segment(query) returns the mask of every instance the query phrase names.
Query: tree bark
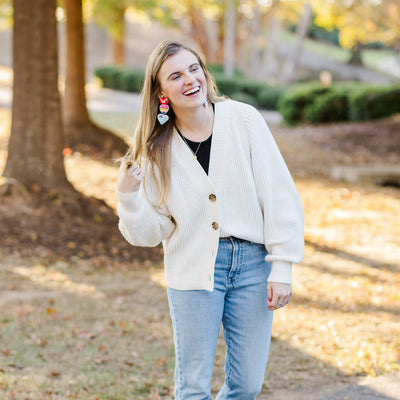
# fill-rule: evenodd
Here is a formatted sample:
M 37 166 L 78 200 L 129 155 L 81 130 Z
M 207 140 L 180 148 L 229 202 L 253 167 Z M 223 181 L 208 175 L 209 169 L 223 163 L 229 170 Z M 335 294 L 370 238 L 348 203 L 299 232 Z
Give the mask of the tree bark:
M 98 126 L 91 121 L 86 104 L 85 81 L 85 47 L 84 28 L 82 14 L 82 0 L 65 0 L 66 18 L 66 74 L 64 100 L 63 108 L 64 114 L 64 122 L 66 143 L 71 147 L 76 149 L 83 145 L 93 147 L 97 150 L 120 153 L 124 153 L 127 148 L 127 144 L 119 137 L 107 130 Z
M 312 11 L 310 3 L 306 3 L 303 8 L 303 12 L 296 32 L 296 37 L 292 55 L 285 63 L 284 65 L 282 77 L 281 79 L 283 83 L 289 83 L 295 79 L 295 71 L 300 59 L 304 41 L 306 37 L 311 21 L 312 15 Z
M 225 13 L 225 25 L 224 48 L 224 72 L 226 76 L 232 77 L 234 73 L 235 53 L 235 24 L 236 16 L 235 9 L 234 0 L 227 0 L 227 3 Z
M 187 16 L 188 17 L 191 29 L 191 34 L 196 42 L 200 47 L 207 61 L 212 58 L 212 50 L 211 45 L 208 39 L 205 17 L 203 15 L 202 11 L 193 4 L 191 4 L 188 11 Z
M 251 37 L 250 44 L 251 48 L 250 67 L 250 76 L 256 79 L 260 78 L 261 73 L 260 69 L 261 63 L 260 48 L 259 44 L 261 31 L 261 9 L 260 5 L 256 2 L 254 6 L 254 16 L 252 24 Z
M 269 28 L 267 32 L 265 42 L 265 46 L 263 58 L 263 64 L 261 77 L 263 80 L 276 79 L 278 74 L 279 61 L 278 58 L 278 46 L 279 34 L 281 29 L 281 25 L 279 20 L 273 17 L 272 17 L 269 24 Z
M 125 63 L 125 22 L 126 6 L 121 3 L 118 7 L 114 9 L 114 29 L 111 30 L 112 45 L 113 55 L 113 60 L 114 64 L 123 66 Z
M 116 38 L 112 38 L 113 58 L 114 64 L 123 66 L 125 62 L 125 58 L 124 41 Z
M 82 20 L 82 7 L 81 0 L 65 0 L 64 3 L 67 18 L 66 23 L 66 80 L 64 98 L 64 120 L 65 124 L 73 123 L 86 123 L 89 119 L 89 115 L 86 106 L 85 81 L 85 65 L 84 32 Z
M 4 176 L 15 179 L 28 187 L 36 185 L 46 189 L 55 188 L 72 189 L 65 172 L 62 153 L 63 147 L 63 131 L 60 100 L 58 88 L 58 61 L 57 24 L 55 15 L 56 5 L 56 0 L 14 0 L 13 55 L 14 76 L 11 133 Z
M 352 65 L 361 66 L 363 65 L 361 57 L 361 52 L 363 47 L 361 43 L 359 42 L 357 42 L 353 47 L 351 50 L 351 57 L 348 63 Z

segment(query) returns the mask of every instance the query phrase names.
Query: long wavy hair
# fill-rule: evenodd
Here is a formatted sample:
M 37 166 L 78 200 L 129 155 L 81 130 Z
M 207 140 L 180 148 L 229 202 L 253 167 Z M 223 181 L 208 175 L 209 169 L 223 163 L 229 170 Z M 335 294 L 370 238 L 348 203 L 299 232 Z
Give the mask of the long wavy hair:
M 141 163 L 146 165 L 146 172 L 144 180 L 146 180 L 146 174 L 150 174 L 156 185 L 156 189 L 158 194 L 158 207 L 162 204 L 168 192 L 170 185 L 171 147 L 171 142 L 173 130 L 175 123 L 175 115 L 172 107 L 170 107 L 169 114 L 169 120 L 163 125 L 159 124 L 157 120 L 157 116 L 159 112 L 159 97 L 161 90 L 158 75 L 162 66 L 167 59 L 182 50 L 186 50 L 194 54 L 204 72 L 207 86 L 207 99 L 213 103 L 220 101 L 224 98 L 218 95 L 215 81 L 200 56 L 192 49 L 178 42 L 166 40 L 162 42 L 155 48 L 150 56 L 147 64 L 142 92 L 142 105 L 138 123 L 134 135 L 134 142 L 132 147 L 128 151 L 126 158 L 131 161 Z

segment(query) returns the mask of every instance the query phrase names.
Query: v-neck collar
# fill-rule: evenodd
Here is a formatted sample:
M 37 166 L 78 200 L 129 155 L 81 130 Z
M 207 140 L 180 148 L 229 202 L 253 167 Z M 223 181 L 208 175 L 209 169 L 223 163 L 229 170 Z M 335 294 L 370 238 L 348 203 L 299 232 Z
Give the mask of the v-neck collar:
M 229 101 L 215 102 L 215 113 L 213 131 L 211 144 L 209 170 L 207 175 L 197 160 L 193 159 L 193 153 L 180 136 L 175 127 L 174 129 L 171 146 L 171 162 L 178 162 L 182 166 L 188 177 L 195 185 L 199 192 L 208 191 L 214 188 L 216 189 L 221 187 L 223 183 L 224 170 L 226 153 L 224 144 L 227 133 L 227 112 Z

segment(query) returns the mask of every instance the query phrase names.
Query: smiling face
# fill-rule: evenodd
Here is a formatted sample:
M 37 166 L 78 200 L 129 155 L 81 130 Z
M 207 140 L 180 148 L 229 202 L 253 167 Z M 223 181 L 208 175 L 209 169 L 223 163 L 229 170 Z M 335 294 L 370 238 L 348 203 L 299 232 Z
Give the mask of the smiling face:
M 189 51 L 182 49 L 175 54 L 167 58 L 159 71 L 158 78 L 161 88 L 161 95 L 168 97 L 170 103 L 174 110 L 175 114 L 180 111 L 192 109 L 202 106 L 206 100 L 207 96 L 207 87 L 205 74 L 196 56 Z

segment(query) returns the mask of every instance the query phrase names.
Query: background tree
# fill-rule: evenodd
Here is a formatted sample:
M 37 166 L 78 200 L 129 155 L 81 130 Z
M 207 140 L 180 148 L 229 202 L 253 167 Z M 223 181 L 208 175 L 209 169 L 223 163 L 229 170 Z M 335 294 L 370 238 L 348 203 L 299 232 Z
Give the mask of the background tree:
M 224 71 L 227 76 L 232 77 L 234 73 L 235 53 L 235 35 L 236 13 L 234 0 L 226 0 L 225 19 L 224 52 L 223 50 L 224 58 Z
M 64 4 L 66 12 L 66 72 L 63 111 L 66 140 L 69 146 L 75 147 L 88 144 L 96 148 L 109 151 L 115 151 L 121 153 L 126 152 L 127 146 L 122 139 L 105 129 L 100 127 L 92 122 L 89 115 L 86 104 L 85 81 L 85 46 L 84 27 L 82 13 L 82 0 L 64 0 Z
M 350 63 L 361 64 L 361 50 L 368 44 L 380 41 L 385 44 L 391 46 L 398 46 L 400 42 L 400 28 L 398 23 L 400 16 L 400 0 L 388 0 L 384 2 L 378 2 L 374 0 L 367 0 L 363 1 L 355 0 L 336 0 L 333 2 L 328 2 L 320 0 L 312 0 L 313 10 L 316 15 L 315 21 L 318 25 L 327 29 L 331 29 L 335 28 L 339 30 L 339 41 L 341 46 L 352 51 L 352 55 L 349 61 Z
M 122 65 L 125 63 L 125 35 L 126 13 L 128 9 L 146 11 L 159 6 L 158 0 L 85 0 L 88 6 L 87 8 L 88 12 L 87 17 L 106 29 L 112 39 L 113 57 L 113 64 Z
M 27 2 L 23 0 L 14 0 L 13 56 L 14 76 L 11 135 L 9 143 L 7 163 L 3 175 L 9 178 L 13 178 L 27 186 L 34 184 L 44 188 L 57 188 L 72 191 L 72 187 L 68 181 L 65 173 L 62 154 L 63 144 L 63 131 L 58 83 L 57 25 L 55 14 L 56 6 L 55 0 L 34 0 Z
M 0 29 L 6 29 L 12 26 L 12 0 L 0 0 Z
M 297 27 L 294 46 L 291 56 L 286 60 L 283 68 L 281 80 L 284 84 L 292 81 L 296 78 L 295 71 L 300 59 L 302 48 L 310 26 L 312 18 L 312 13 L 311 6 L 308 2 L 304 4 L 303 9 L 300 20 Z
M 128 0 L 92 0 L 90 17 L 97 23 L 105 28 L 109 34 L 112 40 L 113 58 L 113 64 L 122 65 L 125 63 L 125 48 L 124 44 L 125 28 L 125 13 L 128 7 L 132 5 L 132 1 Z

